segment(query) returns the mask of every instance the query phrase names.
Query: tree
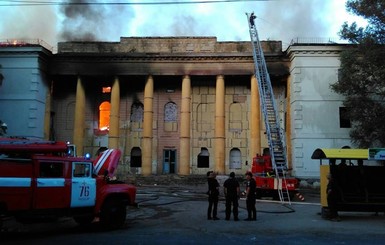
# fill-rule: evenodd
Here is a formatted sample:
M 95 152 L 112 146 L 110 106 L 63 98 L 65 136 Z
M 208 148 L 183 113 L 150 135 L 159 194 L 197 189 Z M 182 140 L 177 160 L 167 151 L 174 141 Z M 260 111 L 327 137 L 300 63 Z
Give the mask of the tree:
M 347 40 L 351 43 L 346 50 L 341 53 L 341 66 L 338 81 L 331 85 L 331 89 L 340 94 L 345 96 L 345 100 L 343 104 L 346 108 L 351 121 L 352 127 L 350 134 L 352 141 L 359 147 L 367 148 L 370 147 L 385 147 L 385 0 L 347 0 L 346 7 L 349 12 L 362 17 L 367 20 L 368 25 L 364 28 L 358 26 L 355 22 L 349 25 L 347 22 L 344 23 L 339 34 L 341 38 Z

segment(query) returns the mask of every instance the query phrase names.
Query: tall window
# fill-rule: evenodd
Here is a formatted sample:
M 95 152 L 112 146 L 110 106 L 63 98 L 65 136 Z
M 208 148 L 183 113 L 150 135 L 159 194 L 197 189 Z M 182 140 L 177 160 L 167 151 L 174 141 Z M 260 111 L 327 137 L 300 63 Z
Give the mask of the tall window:
M 230 159 L 229 168 L 232 169 L 241 169 L 241 151 L 237 148 L 232 148 L 230 152 Z
M 340 128 L 351 128 L 351 123 L 350 119 L 348 115 L 348 111 L 346 107 L 340 107 L 339 110 L 339 116 L 340 124 Z
M 176 104 L 172 102 L 169 102 L 165 105 L 164 110 L 164 130 L 166 131 L 170 131 L 174 132 L 178 130 L 177 125 L 177 106 Z
M 140 148 L 138 147 L 133 147 L 131 151 L 130 163 L 130 167 L 141 167 L 142 165 L 142 153 Z
M 143 104 L 139 102 L 135 102 L 137 103 L 133 103 L 131 107 L 131 114 L 130 121 L 133 122 L 141 122 L 143 121 L 143 117 L 144 109 Z
M 132 104 L 131 109 L 130 121 L 131 123 L 131 130 L 134 131 L 141 131 L 143 128 L 143 126 L 144 108 L 143 104 L 139 102 L 136 102 Z
M 197 167 L 200 168 L 209 168 L 209 152 L 207 148 L 203 147 L 202 146 L 201 151 L 198 155 L 198 160 Z
M 109 129 L 110 119 L 110 103 L 106 101 L 104 102 L 102 102 L 99 107 L 99 129 L 102 130 L 107 130 Z
M 171 102 L 170 102 L 166 104 L 164 110 L 164 118 L 165 122 L 173 122 L 177 121 L 177 107 L 175 103 Z

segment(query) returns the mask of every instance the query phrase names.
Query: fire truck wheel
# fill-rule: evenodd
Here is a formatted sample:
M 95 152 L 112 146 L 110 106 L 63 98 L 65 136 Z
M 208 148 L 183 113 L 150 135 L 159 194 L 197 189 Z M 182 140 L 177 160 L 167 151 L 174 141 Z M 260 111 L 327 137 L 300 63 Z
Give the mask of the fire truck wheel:
M 126 218 L 126 207 L 122 201 L 122 200 L 115 198 L 111 199 L 107 199 L 103 205 L 101 210 L 100 221 L 101 225 L 107 229 L 116 229 L 124 225 Z

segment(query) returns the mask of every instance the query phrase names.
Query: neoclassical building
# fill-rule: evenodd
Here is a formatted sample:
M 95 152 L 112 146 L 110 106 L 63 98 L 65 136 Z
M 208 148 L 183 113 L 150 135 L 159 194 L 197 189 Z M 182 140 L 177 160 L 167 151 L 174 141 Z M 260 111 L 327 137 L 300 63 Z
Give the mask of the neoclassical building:
M 254 156 L 263 152 L 267 145 L 263 119 L 260 109 L 257 81 L 254 76 L 254 66 L 250 42 L 218 42 L 215 37 L 122 37 L 119 42 L 64 42 L 58 44 L 58 52 L 54 53 L 41 44 L 22 43 L 18 46 L 10 42 L 0 43 L 0 119 L 9 125 L 8 135 L 34 137 L 55 140 L 68 141 L 76 145 L 77 155 L 88 153 L 95 155 L 100 147 L 119 148 L 123 151 L 120 168 L 121 174 L 130 173 L 148 176 L 155 174 L 201 175 L 212 169 L 224 175 L 232 171 L 242 174 L 250 168 Z M 279 111 L 282 127 L 286 133 L 286 144 L 289 162 L 293 175 L 300 178 L 319 177 L 318 161 L 310 160 L 312 152 L 319 147 L 340 147 L 351 144 L 348 135 L 350 124 L 343 116 L 342 97 L 331 92 L 329 86 L 338 80 L 339 56 L 345 45 L 335 44 L 309 44 L 293 43 L 286 51 L 282 51 L 281 41 L 266 41 L 262 44 Z

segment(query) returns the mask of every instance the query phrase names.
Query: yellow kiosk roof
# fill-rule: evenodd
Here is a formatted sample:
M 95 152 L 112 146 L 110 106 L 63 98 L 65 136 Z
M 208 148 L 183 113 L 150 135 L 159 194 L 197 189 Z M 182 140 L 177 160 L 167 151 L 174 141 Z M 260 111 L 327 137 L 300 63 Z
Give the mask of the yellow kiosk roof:
M 317 148 L 313 153 L 311 157 L 313 159 L 368 159 L 369 156 L 368 149 L 325 149 Z

